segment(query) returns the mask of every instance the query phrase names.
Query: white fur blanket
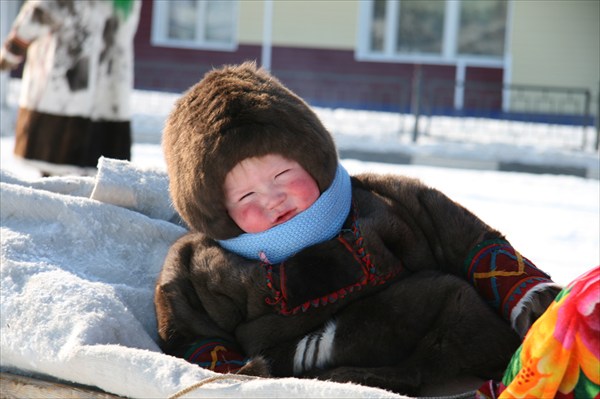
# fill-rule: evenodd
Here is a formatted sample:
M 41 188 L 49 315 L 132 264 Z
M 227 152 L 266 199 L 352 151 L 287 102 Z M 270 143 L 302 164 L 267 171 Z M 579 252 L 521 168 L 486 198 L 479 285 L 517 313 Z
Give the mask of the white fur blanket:
M 169 246 L 185 232 L 170 204 L 166 174 L 159 170 L 145 170 L 123 161 L 100 159 L 97 177 L 63 177 L 24 181 L 6 172 L 1 173 L 1 326 L 1 370 L 35 376 L 51 376 L 65 381 L 94 386 L 116 395 L 144 398 L 173 396 L 201 382 L 182 397 L 363 397 L 401 397 L 381 390 L 355 385 L 296 379 L 269 379 L 223 376 L 161 353 L 156 343 L 156 321 L 153 304 L 154 283 Z

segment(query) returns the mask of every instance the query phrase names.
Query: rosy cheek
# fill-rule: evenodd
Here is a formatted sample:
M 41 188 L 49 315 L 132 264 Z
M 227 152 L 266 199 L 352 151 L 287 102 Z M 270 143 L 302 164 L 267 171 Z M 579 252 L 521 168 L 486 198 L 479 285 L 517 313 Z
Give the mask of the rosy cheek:
M 310 184 L 307 188 L 307 192 L 306 194 L 307 198 L 310 198 L 310 203 L 311 205 L 319 198 L 320 194 L 318 187 L 315 183 L 310 183 Z
M 252 204 L 250 204 L 237 209 L 233 214 L 232 212 L 232 217 L 236 223 L 240 228 L 246 232 L 251 233 L 256 233 L 265 230 L 270 226 L 264 221 L 266 220 L 260 207 Z
M 314 182 L 310 180 L 300 180 L 295 183 L 293 189 L 297 197 L 300 201 L 302 205 L 303 210 L 309 207 L 316 201 L 320 194 L 318 188 Z

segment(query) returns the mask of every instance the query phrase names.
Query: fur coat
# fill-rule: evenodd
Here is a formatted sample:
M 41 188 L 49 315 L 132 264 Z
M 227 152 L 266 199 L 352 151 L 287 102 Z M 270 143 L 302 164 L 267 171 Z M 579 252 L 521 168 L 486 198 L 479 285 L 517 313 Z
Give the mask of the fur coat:
M 170 182 L 169 189 L 175 208 L 193 232 L 177 241 L 170 250 L 156 285 L 155 302 L 161 348 L 166 352 L 219 372 L 268 373 L 277 376 L 315 376 L 334 380 L 359 382 L 405 393 L 457 376 L 478 373 L 487 378 L 505 367 L 518 342 L 508 322 L 521 335 L 557 294 L 551 279 L 518 253 L 500 234 L 463 207 L 417 180 L 399 176 L 361 175 L 352 178 L 347 191 L 334 191 L 339 163 L 334 140 L 308 104 L 269 73 L 251 62 L 210 71 L 178 100 L 165 125 L 162 139 Z M 253 261 L 225 250 L 231 238 L 246 238 L 225 207 L 224 182 L 228 173 L 243 160 L 275 153 L 298 163 L 318 183 L 321 199 L 330 199 L 330 190 L 343 198 L 345 221 L 335 227 L 334 238 L 316 239 L 289 254 L 282 263 L 270 264 L 268 244 L 292 239 L 300 241 L 325 226 L 322 218 L 309 216 L 316 224 L 306 231 L 295 227 L 296 217 L 288 222 L 293 230 L 267 230 L 286 236 L 266 238 L 259 233 L 260 247 L 239 254 L 264 254 Z
M 23 5 L 3 46 L 1 60 L 2 69 L 14 68 L 24 61 L 16 131 L 15 154 L 53 174 L 76 172 L 73 167 L 95 167 L 100 155 L 129 160 L 131 143 L 130 120 L 130 96 L 133 86 L 133 40 L 138 24 L 141 2 L 136 0 L 121 9 L 111 0 L 72 1 L 28 0 Z
M 181 350 L 199 339 L 216 338 L 239 344 L 243 352 L 250 357 L 265 356 L 270 363 L 272 375 L 314 375 L 316 371 L 332 367 L 357 365 L 366 366 L 390 366 L 384 355 L 366 361 L 364 352 L 376 345 L 380 351 L 391 350 L 398 338 L 374 342 L 367 330 L 352 339 L 364 343 L 356 353 L 360 360 L 353 364 L 347 359 L 323 364 L 316 361 L 305 368 L 297 368 L 299 344 L 302 339 L 323 329 L 332 320 L 356 319 L 355 304 L 363 303 L 368 307 L 358 312 L 358 320 L 366 321 L 369 314 L 377 314 L 370 327 L 380 330 L 392 327 L 389 317 L 403 323 L 402 331 L 424 331 L 444 310 L 449 297 L 461 292 L 472 292 L 468 298 L 479 297 L 467 282 L 465 263 L 477 243 L 503 239 L 501 234 L 484 223 L 465 208 L 417 180 L 405 177 L 363 174 L 352 178 L 353 209 L 339 237 L 305 249 L 281 264 L 273 265 L 244 259 L 225 251 L 213 240 L 199 233 L 190 233 L 173 244 L 157 283 L 155 300 L 161 346 L 165 352 L 181 356 Z M 506 323 L 486 305 L 482 307 L 468 300 L 458 307 L 460 312 L 471 311 L 475 324 L 464 323 L 465 333 L 460 340 L 446 343 L 440 351 L 453 366 L 435 378 L 469 372 L 476 363 L 484 378 L 502 370 L 518 345 L 517 337 Z M 426 281 L 422 290 L 412 283 L 400 288 L 399 284 L 419 272 L 429 270 L 455 275 L 462 285 L 452 292 L 442 280 Z M 366 383 L 407 393 L 424 382 L 435 382 L 411 375 L 412 381 L 399 381 L 397 373 L 385 381 L 366 381 Z M 328 379 L 356 381 L 354 370 L 341 375 L 323 374 Z M 404 337 L 406 345 L 401 349 L 408 352 L 417 337 L 409 334 Z M 483 356 L 476 361 L 465 354 L 478 352 Z M 429 366 L 446 364 L 439 358 Z M 383 312 L 391 304 L 402 307 Z M 467 331 L 480 337 L 478 344 Z M 440 329 L 447 333 L 450 328 L 446 325 Z M 415 298 L 406 298 L 411 291 Z

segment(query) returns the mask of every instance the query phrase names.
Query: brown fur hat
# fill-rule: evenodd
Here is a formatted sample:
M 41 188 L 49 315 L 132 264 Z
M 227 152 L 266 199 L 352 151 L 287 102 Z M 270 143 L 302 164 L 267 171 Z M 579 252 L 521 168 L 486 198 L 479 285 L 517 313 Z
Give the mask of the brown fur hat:
M 208 72 L 200 82 L 190 88 L 177 102 L 166 123 L 163 135 L 163 145 L 170 182 L 170 192 L 176 209 L 191 228 L 204 233 L 213 239 L 227 239 L 239 235 L 243 232 L 228 215 L 224 203 L 223 184 L 227 173 L 238 163 L 247 158 L 276 153 L 298 162 L 316 181 L 321 192 L 327 190 L 335 175 L 338 158 L 333 138 L 306 103 L 267 72 L 253 63 L 247 62 L 237 66 L 229 66 Z

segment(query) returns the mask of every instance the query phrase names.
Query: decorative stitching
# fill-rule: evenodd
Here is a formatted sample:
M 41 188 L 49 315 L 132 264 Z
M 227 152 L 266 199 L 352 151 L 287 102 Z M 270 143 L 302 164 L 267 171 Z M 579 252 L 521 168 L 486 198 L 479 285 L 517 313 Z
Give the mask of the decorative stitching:
M 541 283 L 551 281 L 549 276 L 538 268 L 530 261 L 513 248 L 508 241 L 501 239 L 493 239 L 480 242 L 471 250 L 465 261 L 465 274 L 467 278 L 485 300 L 508 320 L 513 309 L 522 297 L 532 288 Z
M 265 302 L 269 305 L 278 307 L 277 311 L 281 314 L 286 315 L 291 315 L 296 314 L 301 311 L 305 312 L 311 308 L 315 308 L 332 303 L 344 298 L 349 294 L 360 290 L 367 285 L 375 286 L 384 284 L 397 275 L 404 269 L 401 265 L 395 268 L 390 272 L 383 275 L 376 274 L 377 269 L 364 245 L 364 239 L 358 221 L 358 208 L 353 201 L 352 208 L 352 219 L 351 230 L 354 240 L 353 244 L 349 242 L 342 236 L 343 231 L 337 236 L 337 240 L 350 252 L 361 266 L 364 275 L 355 283 L 337 290 L 328 294 L 315 298 L 309 300 L 292 308 L 288 308 L 288 299 L 285 290 L 285 262 L 280 263 L 279 267 L 280 273 L 280 290 L 276 289 L 273 283 L 273 265 L 264 261 L 260 264 L 265 268 L 266 274 L 266 284 L 273 295 L 265 298 Z

